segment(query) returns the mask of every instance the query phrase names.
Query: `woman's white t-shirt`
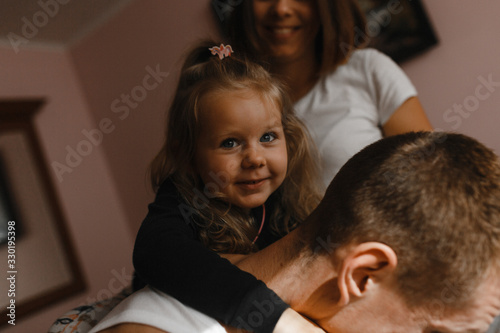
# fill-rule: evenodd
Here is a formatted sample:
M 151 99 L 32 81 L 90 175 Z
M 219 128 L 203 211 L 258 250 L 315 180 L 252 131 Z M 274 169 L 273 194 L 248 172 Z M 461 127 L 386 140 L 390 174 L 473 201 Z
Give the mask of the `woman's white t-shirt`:
M 318 147 L 322 159 L 323 177 L 325 185 L 329 185 L 334 176 L 348 159 L 363 148 L 383 137 L 381 126 L 386 123 L 395 111 L 408 99 L 417 94 L 415 88 L 401 68 L 387 56 L 374 49 L 363 49 L 354 51 L 347 63 L 341 65 L 332 73 L 321 78 L 316 84 L 311 91 L 295 104 L 296 113 L 306 124 Z

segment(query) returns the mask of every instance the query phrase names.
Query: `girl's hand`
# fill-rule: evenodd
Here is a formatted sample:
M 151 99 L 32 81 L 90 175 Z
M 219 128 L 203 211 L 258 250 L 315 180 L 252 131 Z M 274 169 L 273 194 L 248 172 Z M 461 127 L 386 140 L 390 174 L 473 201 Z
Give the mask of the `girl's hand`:
M 277 323 L 273 332 L 274 333 L 325 333 L 325 331 L 315 324 L 298 313 L 294 309 L 288 308 L 281 316 Z

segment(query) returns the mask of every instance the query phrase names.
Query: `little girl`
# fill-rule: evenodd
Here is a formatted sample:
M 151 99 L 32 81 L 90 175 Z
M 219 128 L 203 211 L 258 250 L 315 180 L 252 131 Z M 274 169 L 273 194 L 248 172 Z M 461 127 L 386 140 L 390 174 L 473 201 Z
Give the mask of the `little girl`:
M 267 246 L 292 230 L 315 208 L 320 198 L 317 166 L 310 139 L 303 124 L 294 115 L 291 104 L 282 87 L 262 67 L 231 55 L 230 47 L 203 43 L 189 54 L 182 70 L 177 90 L 168 114 L 165 143 L 151 164 L 151 180 L 157 194 L 137 235 L 133 257 L 137 281 L 150 285 L 174 297 L 181 302 L 226 324 L 259 332 L 298 331 L 297 326 L 291 328 L 290 313 L 295 313 L 262 282 L 233 265 L 219 254 L 247 254 Z M 250 315 L 262 313 L 262 304 L 273 299 L 274 311 L 260 316 L 261 320 L 255 321 Z

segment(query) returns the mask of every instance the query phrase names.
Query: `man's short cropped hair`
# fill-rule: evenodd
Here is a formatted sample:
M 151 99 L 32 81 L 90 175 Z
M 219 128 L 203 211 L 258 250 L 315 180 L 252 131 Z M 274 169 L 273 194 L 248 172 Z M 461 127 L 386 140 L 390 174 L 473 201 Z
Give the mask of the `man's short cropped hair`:
M 489 149 L 474 139 L 463 135 L 439 132 L 417 132 L 385 138 L 367 147 L 349 160 L 339 172 L 329 187 L 324 199 L 312 216 L 311 223 L 306 230 L 309 253 L 318 254 L 318 243 L 329 244 L 328 252 L 344 245 L 375 241 L 389 245 L 398 255 L 398 265 L 396 269 L 397 289 L 409 306 L 425 306 L 435 301 L 444 301 L 448 307 L 460 309 L 469 304 L 473 292 L 492 269 L 499 273 L 500 243 L 500 168 L 498 157 Z

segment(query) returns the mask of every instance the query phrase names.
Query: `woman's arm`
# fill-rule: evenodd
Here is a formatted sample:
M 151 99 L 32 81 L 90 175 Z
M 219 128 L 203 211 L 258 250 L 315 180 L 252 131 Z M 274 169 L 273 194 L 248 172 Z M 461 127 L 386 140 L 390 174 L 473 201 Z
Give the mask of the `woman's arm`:
M 433 129 L 420 102 L 417 97 L 411 97 L 402 104 L 392 115 L 386 123 L 382 126 L 384 137 L 400 134 L 413 131 L 432 131 Z

